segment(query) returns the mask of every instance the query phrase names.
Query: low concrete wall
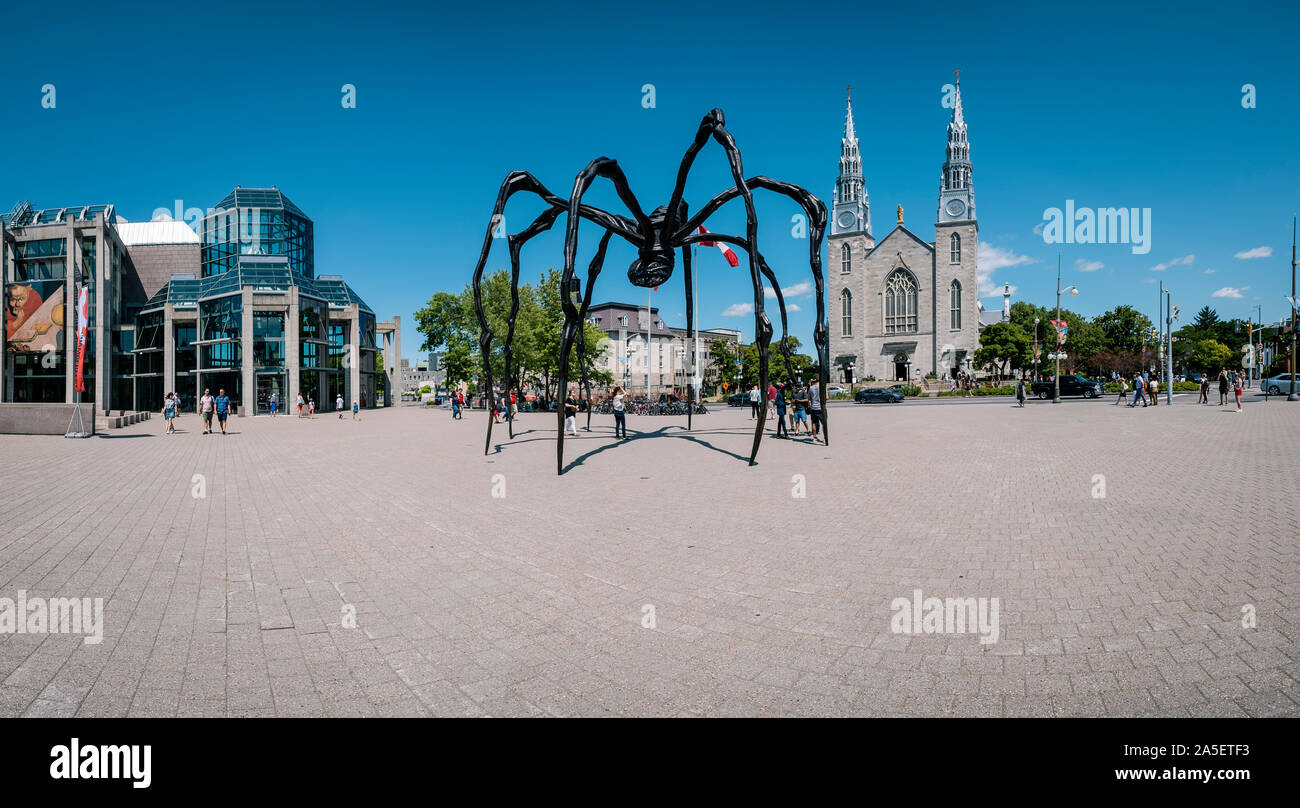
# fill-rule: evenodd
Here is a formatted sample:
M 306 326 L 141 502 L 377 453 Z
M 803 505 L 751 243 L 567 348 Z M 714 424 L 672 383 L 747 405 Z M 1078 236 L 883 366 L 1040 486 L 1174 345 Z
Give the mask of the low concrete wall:
M 60 403 L 0 403 L 0 434 L 31 434 L 62 435 L 66 433 L 76 405 Z M 82 418 L 86 432 L 95 433 L 95 411 L 93 403 L 82 403 L 81 408 Z

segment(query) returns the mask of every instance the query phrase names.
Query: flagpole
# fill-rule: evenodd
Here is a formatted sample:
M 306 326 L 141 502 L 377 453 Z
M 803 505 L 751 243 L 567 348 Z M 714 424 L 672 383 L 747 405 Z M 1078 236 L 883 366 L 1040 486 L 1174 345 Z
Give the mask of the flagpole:
M 693 263 L 695 270 L 693 274 L 693 292 L 694 308 L 693 349 L 694 353 L 693 364 L 694 398 L 698 400 L 700 393 L 699 337 L 698 315 L 700 304 L 700 299 L 698 295 L 698 275 L 701 270 L 698 261 L 698 244 L 692 244 Z

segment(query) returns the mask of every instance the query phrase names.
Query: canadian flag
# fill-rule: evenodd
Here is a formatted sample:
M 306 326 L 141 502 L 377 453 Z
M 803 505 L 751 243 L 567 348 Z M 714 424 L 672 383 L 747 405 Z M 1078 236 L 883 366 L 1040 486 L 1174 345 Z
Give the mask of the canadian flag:
M 739 264 L 739 259 L 733 250 L 726 243 L 707 241 L 702 241 L 698 243 L 702 246 L 713 246 L 719 249 L 730 266 L 736 268 Z M 710 232 L 701 224 L 699 227 L 699 233 L 706 234 Z

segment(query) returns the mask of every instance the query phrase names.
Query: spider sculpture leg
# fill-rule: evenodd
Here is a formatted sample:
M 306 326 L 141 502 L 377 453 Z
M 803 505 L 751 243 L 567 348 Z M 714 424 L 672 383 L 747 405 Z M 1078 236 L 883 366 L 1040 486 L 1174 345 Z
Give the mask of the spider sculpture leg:
M 745 187 L 767 190 L 787 196 L 801 206 L 808 218 L 808 233 L 810 252 L 810 268 L 814 279 L 817 316 L 814 331 L 814 343 L 817 353 L 819 368 L 818 384 L 823 404 L 822 414 L 823 440 L 829 444 L 828 413 L 826 387 L 829 381 L 829 336 L 825 310 L 825 288 L 821 259 L 821 244 L 827 222 L 827 211 L 821 200 L 801 187 L 762 176 L 745 179 Z M 702 223 L 724 203 L 745 194 L 738 185 L 722 192 L 704 206 L 673 235 L 674 243 L 701 240 L 692 238 Z
M 774 291 L 780 312 L 782 328 L 782 337 L 779 344 L 785 361 L 785 365 L 788 374 L 792 368 L 791 357 L 791 351 L 788 341 L 788 329 L 787 312 L 784 302 L 783 295 L 776 277 L 763 257 L 759 255 L 759 267 L 761 272 L 771 285 Z
M 630 189 L 625 176 L 615 160 L 603 157 L 591 161 L 576 177 L 569 202 L 564 252 L 564 269 L 561 279 L 561 292 L 569 289 L 573 280 L 577 248 L 577 232 L 582 210 L 581 199 L 596 177 L 606 177 L 612 181 L 619 197 L 647 233 L 651 230 L 650 222 Z M 561 293 L 561 301 L 565 316 L 559 361 L 560 389 L 567 395 L 569 351 L 582 321 L 582 314 L 567 293 Z M 564 412 L 557 406 L 557 475 L 563 473 Z M 588 291 L 592 286 L 600 269 L 594 260 L 588 278 Z M 611 233 L 607 232 L 597 253 L 603 263 L 604 246 Z M 642 240 L 635 235 L 627 240 L 640 247 Z M 607 231 L 620 232 L 614 228 L 607 227 Z
M 493 337 L 482 304 L 482 276 L 496 231 L 504 225 L 504 209 L 510 197 L 516 193 L 523 192 L 538 196 L 558 213 L 568 210 L 575 216 L 587 219 L 621 236 L 634 244 L 639 244 L 642 240 L 636 223 L 624 217 L 608 213 L 595 207 L 580 205 L 574 210 L 570 210 L 569 202 L 549 191 L 529 172 L 515 171 L 509 173 L 500 186 L 493 213 L 486 230 L 480 255 L 472 280 L 476 315 L 480 325 L 479 345 L 484 365 L 485 380 L 491 392 L 490 348 Z M 489 409 L 489 427 L 485 445 L 485 455 L 491 448 L 491 418 Z M 549 215 L 549 210 L 533 223 L 534 227 Z M 537 232 L 550 228 L 549 222 Z
M 560 397 L 567 395 L 568 387 L 570 352 L 575 337 L 581 339 L 585 315 L 589 307 L 594 284 L 602 268 L 605 255 L 612 233 L 607 230 L 600 241 L 595 255 L 591 261 L 584 294 L 580 306 L 576 305 L 567 293 L 561 295 L 565 321 L 561 334 L 561 342 L 558 368 Z M 557 474 L 563 474 L 563 452 L 565 412 L 562 401 L 557 405 L 558 425 L 557 450 Z M 569 281 L 572 277 L 571 270 L 561 279 L 561 289 L 566 290 L 571 287 Z M 590 422 L 590 404 L 589 400 L 588 426 Z M 578 361 L 582 364 L 581 347 Z M 584 366 L 583 372 L 584 384 L 586 376 Z
M 509 404 L 509 392 L 518 388 L 513 363 L 513 340 L 519 304 L 518 284 L 520 271 L 520 255 L 522 247 L 533 237 L 549 229 L 562 211 L 556 207 L 549 207 L 526 229 L 508 237 L 508 243 L 511 265 L 511 305 L 506 338 L 504 344 L 505 378 L 507 389 L 507 415 L 509 435 L 513 440 L 513 424 L 514 416 Z M 488 439 L 490 445 L 491 421 L 489 418 Z
M 754 290 L 755 335 L 760 357 L 760 384 L 764 393 L 761 397 L 760 417 L 756 425 L 750 465 L 754 465 L 762 437 L 769 403 L 766 393 L 768 382 L 768 344 L 773 330 L 763 308 L 764 292 L 760 275 L 757 239 L 757 216 L 751 191 L 744 178 L 742 159 L 733 137 L 725 127 L 723 111 L 715 108 L 702 119 L 694 139 L 688 148 L 681 163 L 673 194 L 667 207 L 667 220 L 663 228 L 670 234 L 669 245 L 678 246 L 685 243 L 676 227 L 678 214 L 687 176 L 696 156 L 711 136 L 722 148 L 727 157 L 737 193 L 743 198 L 746 212 L 746 235 L 743 243 L 748 254 L 751 278 Z

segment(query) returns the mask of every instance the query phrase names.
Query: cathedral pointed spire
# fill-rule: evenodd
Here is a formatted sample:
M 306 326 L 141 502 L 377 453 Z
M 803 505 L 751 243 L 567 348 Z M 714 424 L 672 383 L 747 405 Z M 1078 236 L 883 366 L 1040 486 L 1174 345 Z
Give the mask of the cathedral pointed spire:
M 938 222 L 975 220 L 975 207 L 973 195 L 973 169 L 970 157 L 970 148 L 960 86 L 960 71 L 956 71 L 957 75 L 954 90 L 951 120 L 947 127 L 947 142 L 941 176 Z
M 851 86 L 846 91 L 846 108 L 838 175 L 834 193 L 835 216 L 832 221 L 832 233 L 864 231 L 870 236 L 869 204 L 862 171 L 862 166 L 851 101 Z

